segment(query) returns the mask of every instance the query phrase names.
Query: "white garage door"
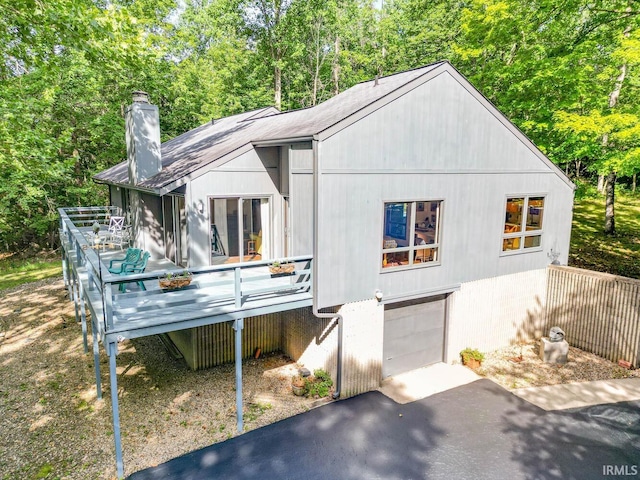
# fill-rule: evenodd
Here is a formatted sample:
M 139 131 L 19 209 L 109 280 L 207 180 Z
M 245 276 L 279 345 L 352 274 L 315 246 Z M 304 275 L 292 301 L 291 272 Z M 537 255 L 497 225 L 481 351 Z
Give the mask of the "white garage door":
M 443 361 L 444 349 L 445 319 L 445 295 L 385 305 L 383 360 L 383 378 L 401 373 L 435 363 Z

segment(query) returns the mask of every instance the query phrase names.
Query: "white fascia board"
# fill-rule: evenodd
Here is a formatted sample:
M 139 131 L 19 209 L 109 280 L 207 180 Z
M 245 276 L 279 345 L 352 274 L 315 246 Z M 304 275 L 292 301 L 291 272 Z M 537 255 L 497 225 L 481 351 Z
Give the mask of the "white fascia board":
M 141 192 L 143 193 L 158 194 L 158 189 L 140 187 L 136 185 L 128 183 L 119 183 L 106 180 L 101 180 L 93 179 L 94 183 L 117 187 Z
M 264 147 L 279 146 L 296 143 L 307 142 L 313 140 L 313 136 L 309 135 L 304 135 L 306 136 L 284 138 L 268 140 L 252 142 L 253 147 Z

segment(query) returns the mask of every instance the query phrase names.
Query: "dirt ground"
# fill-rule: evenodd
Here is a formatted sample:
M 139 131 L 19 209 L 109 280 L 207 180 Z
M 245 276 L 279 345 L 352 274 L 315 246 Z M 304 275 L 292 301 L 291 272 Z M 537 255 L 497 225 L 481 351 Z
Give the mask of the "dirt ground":
M 80 324 L 76 323 L 73 303 L 68 300 L 62 280 L 47 280 L 0 292 L 0 470 L 2 480 L 31 478 L 92 479 L 116 478 L 107 355 L 101 347 L 102 400 L 97 400 L 92 353 L 84 354 Z M 233 364 L 197 372 L 191 371 L 184 362 L 171 357 L 159 338 L 154 336 L 125 342 L 120 347 L 117 359 L 122 438 L 126 474 L 161 463 L 176 456 L 237 435 L 235 403 L 235 372 Z M 289 378 L 298 371 L 296 365 L 283 355 L 274 354 L 244 361 L 243 369 L 244 424 L 247 431 L 308 410 L 317 400 L 293 396 Z
M 69 301 L 62 280 L 46 280 L 0 292 L 0 469 L 2 480 L 34 478 L 51 479 L 115 479 L 115 462 L 107 358 L 102 347 L 100 359 L 104 400 L 96 399 L 93 356 L 83 351 L 81 326 L 75 321 L 73 303 Z M 181 361 L 171 357 L 157 336 L 121 343 L 118 358 L 118 388 L 125 470 L 128 474 L 236 435 L 234 365 L 227 365 L 194 373 Z M 567 382 L 639 376 L 638 370 L 628 371 L 594 355 L 572 348 L 566 366 L 545 365 L 538 359 L 536 343 L 506 348 L 489 354 L 478 373 L 510 389 Z M 282 355 L 276 354 L 245 361 L 243 365 L 243 387 L 245 432 L 311 409 L 317 400 L 292 396 L 289 378 L 298 370 L 294 363 Z

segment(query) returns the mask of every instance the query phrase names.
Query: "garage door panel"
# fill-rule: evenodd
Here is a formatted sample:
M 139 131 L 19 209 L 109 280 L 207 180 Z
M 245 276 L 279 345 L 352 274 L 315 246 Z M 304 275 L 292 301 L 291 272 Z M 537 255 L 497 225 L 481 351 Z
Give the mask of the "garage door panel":
M 440 296 L 434 298 L 408 302 L 385 306 L 383 377 L 390 376 L 441 361 L 443 360 L 445 317 L 445 296 Z
M 429 337 L 432 335 L 440 335 L 441 339 L 444 331 L 444 327 L 442 324 L 438 325 L 433 325 L 416 322 L 409 326 L 405 325 L 388 325 L 388 334 L 384 337 L 389 340 L 396 340 L 408 337 L 415 340 L 416 337 Z M 385 324 L 385 329 L 387 329 L 387 324 Z
M 404 335 L 393 339 L 398 347 L 396 351 L 396 355 L 408 352 L 418 352 L 424 350 L 435 349 L 441 352 L 444 336 L 444 329 L 440 328 L 431 328 L 433 329 L 426 330 L 408 335 Z M 416 337 L 422 338 L 421 342 L 416 342 Z

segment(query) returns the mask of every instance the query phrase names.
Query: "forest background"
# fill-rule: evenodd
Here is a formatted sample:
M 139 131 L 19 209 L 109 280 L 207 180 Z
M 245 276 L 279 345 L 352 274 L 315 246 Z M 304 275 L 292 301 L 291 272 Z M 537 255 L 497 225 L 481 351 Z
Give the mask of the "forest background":
M 159 107 L 163 142 L 214 118 L 270 105 L 286 110 L 313 106 L 359 82 L 447 59 L 578 184 L 577 197 L 597 183 L 607 195 L 607 215 L 602 211 L 602 228 L 614 233 L 613 188 L 634 190 L 640 166 L 640 73 L 640 0 L 467 0 L 463 1 L 405 0 L 0 0 L 0 253 L 57 247 L 58 206 L 107 205 L 107 190 L 91 180 L 92 175 L 126 159 L 123 111 L 134 90 L 145 90 Z

